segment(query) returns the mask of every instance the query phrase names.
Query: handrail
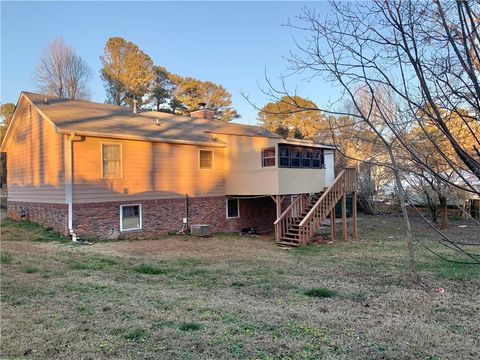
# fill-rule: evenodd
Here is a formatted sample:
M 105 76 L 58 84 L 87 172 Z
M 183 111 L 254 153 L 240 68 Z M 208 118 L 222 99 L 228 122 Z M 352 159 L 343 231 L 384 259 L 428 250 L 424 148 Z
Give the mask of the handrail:
M 313 205 L 312 200 L 307 194 L 300 194 L 282 213 L 274 223 L 275 229 L 275 238 L 277 242 L 283 238 L 285 234 L 296 239 L 298 244 L 307 243 L 309 239 L 320 226 L 327 216 L 331 214 L 337 203 L 347 192 L 356 192 L 357 181 L 356 168 L 347 168 L 342 170 L 332 183 Z M 306 212 L 311 205 L 312 208 Z
M 318 207 L 320 203 L 322 203 L 325 198 L 334 190 L 337 183 L 344 180 L 343 178 L 346 171 L 344 168 L 336 178 L 331 186 L 325 191 L 312 208 L 306 215 L 302 221 L 300 222 L 299 227 L 302 227 L 305 223 L 312 215 L 316 210 Z
M 274 223 L 274 225 L 275 225 L 283 219 L 294 205 L 300 200 L 301 196 L 298 196 L 284 211 L 280 216 Z

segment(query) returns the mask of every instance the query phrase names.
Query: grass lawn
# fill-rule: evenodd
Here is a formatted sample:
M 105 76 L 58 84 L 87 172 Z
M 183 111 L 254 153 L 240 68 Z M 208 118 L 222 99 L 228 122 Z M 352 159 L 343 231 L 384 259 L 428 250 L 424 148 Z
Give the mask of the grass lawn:
M 52 232 L 27 223 L 3 222 L 1 249 L 1 358 L 76 359 L 152 359 L 165 358 L 194 359 L 222 358 L 259 359 L 448 359 L 480 359 L 480 267 L 443 262 L 417 245 L 419 269 L 423 280 L 421 285 L 413 285 L 406 280 L 406 260 L 401 223 L 398 218 L 364 216 L 359 220 L 360 240 L 285 250 L 262 238 L 231 235 L 218 235 L 207 239 L 188 236 L 167 236 L 156 240 L 100 242 L 87 246 L 76 245 Z M 437 237 L 421 224 L 416 224 L 415 234 L 438 252 L 446 251 L 434 241 Z M 449 232 L 458 238 L 478 241 L 479 228 L 459 228 L 454 222 Z M 443 294 L 434 289 L 445 288 Z

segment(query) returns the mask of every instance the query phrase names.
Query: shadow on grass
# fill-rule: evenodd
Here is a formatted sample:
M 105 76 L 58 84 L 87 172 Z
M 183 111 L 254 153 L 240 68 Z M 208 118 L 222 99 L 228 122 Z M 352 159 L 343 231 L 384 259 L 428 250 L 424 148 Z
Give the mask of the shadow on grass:
M 62 235 L 58 232 L 54 231 L 52 227 L 44 227 L 28 220 L 22 221 L 15 221 L 8 219 L 2 221 L 1 227 L 3 240 L 9 241 L 30 240 L 41 242 L 47 242 L 54 241 L 63 243 L 67 243 L 71 242 L 69 238 Z

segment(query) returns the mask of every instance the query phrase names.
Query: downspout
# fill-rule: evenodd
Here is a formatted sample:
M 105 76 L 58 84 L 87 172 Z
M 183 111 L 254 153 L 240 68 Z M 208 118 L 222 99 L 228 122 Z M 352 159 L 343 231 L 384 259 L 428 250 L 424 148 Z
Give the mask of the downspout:
M 69 136 L 68 134 L 66 139 L 65 158 L 65 193 L 66 201 L 68 209 L 68 231 L 71 238 L 73 242 L 77 242 L 77 236 L 74 231 L 73 226 L 73 141 L 75 134 L 73 131 Z

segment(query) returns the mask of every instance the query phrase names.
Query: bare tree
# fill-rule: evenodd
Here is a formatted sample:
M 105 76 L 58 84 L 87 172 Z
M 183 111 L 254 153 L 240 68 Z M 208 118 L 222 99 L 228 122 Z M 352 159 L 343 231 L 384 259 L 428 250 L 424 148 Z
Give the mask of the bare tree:
M 351 104 L 349 108 L 308 108 L 298 105 L 295 111 L 306 111 L 317 110 L 327 113 L 349 117 L 354 124 L 363 124 L 369 128 L 383 147 L 383 156 L 366 161 L 392 169 L 407 231 L 406 238 L 411 272 L 415 273 L 415 262 L 412 233 L 407 212 L 402 170 L 398 160 L 399 149 L 406 150 L 410 157 L 432 175 L 451 185 L 479 194 L 480 191 L 471 180 L 471 176 L 480 179 L 480 144 L 478 131 L 472 125 L 478 124 L 480 111 L 479 38 L 478 27 L 480 14 L 479 1 L 435 2 L 420 2 L 393 0 L 375 0 L 368 2 L 332 2 L 330 14 L 319 14 L 313 9 L 304 9 L 301 15 L 288 25 L 301 32 L 305 39 L 297 42 L 297 50 L 291 53 L 291 71 L 308 78 L 311 84 L 317 78 L 334 83 L 343 91 L 334 104 Z M 437 153 L 461 181 L 455 183 L 430 167 L 410 144 L 407 134 L 414 123 L 418 125 Z M 455 158 L 443 150 L 425 128 L 427 123 L 433 125 L 454 150 Z M 268 88 L 264 91 L 276 100 L 289 95 L 289 101 L 293 99 L 282 77 L 282 86 L 276 87 L 267 78 Z M 459 117 L 469 131 L 468 141 L 454 133 L 446 120 L 454 115 Z M 337 127 L 343 125 L 334 123 L 332 127 L 333 134 Z
M 480 144 L 478 131 L 472 124 L 478 124 L 480 111 L 479 32 L 480 7 L 478 1 L 435 2 L 420 2 L 389 0 L 376 0 L 369 2 L 343 3 L 332 2 L 333 15 L 325 18 L 319 15 L 313 10 L 306 9 L 296 22 L 289 23 L 292 27 L 308 33 L 306 45 L 298 43 L 298 53 L 292 55 L 292 66 L 295 71 L 310 72 L 312 77 L 323 76 L 339 84 L 347 97 L 355 96 L 357 88 L 375 93 L 379 88 L 388 89 L 390 96 L 394 99 L 402 119 L 395 119 L 384 124 L 411 156 L 435 176 L 442 177 L 427 165 L 409 145 L 405 135 L 414 121 L 424 130 L 427 123 L 434 125 L 456 152 L 455 159 L 437 147 L 438 156 L 443 158 L 463 181 L 453 185 L 478 194 L 479 190 L 468 180 L 470 173 L 480 180 Z M 469 141 L 456 135 L 446 120 L 453 116 L 459 117 L 469 131 Z M 430 138 L 429 132 L 425 130 L 425 137 Z M 435 147 L 435 139 L 429 139 Z M 450 182 L 446 177 L 443 181 Z
M 39 60 L 34 78 L 39 91 L 46 94 L 63 98 L 77 99 L 88 98 L 89 94 L 87 83 L 91 76 L 92 72 L 88 65 L 81 57 L 77 55 L 73 49 L 65 45 L 63 39 L 56 39 L 50 43 L 43 53 Z

